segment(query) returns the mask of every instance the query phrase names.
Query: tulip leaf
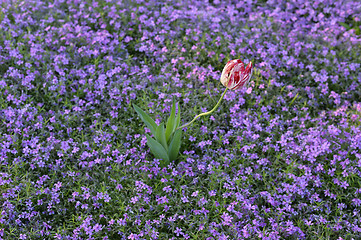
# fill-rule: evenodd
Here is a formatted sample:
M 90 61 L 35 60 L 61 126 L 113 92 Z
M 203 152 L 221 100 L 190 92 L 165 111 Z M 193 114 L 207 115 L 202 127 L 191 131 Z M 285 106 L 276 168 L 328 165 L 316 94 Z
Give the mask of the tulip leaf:
M 178 155 L 181 143 L 181 134 L 182 136 L 181 128 L 174 133 L 174 134 L 168 149 L 168 154 L 170 161 L 175 161 Z
M 168 150 L 168 147 L 165 135 L 164 127 L 164 123 L 161 123 L 156 129 L 156 133 L 155 137 L 158 142 L 161 143 L 165 150 Z
M 170 137 L 172 134 L 175 128 L 175 110 L 176 108 L 175 99 L 173 96 L 173 102 L 171 111 L 171 115 L 169 117 L 167 121 L 166 129 L 165 133 L 167 143 L 168 142 Z
M 179 128 L 180 122 L 180 113 L 181 111 L 180 110 L 179 103 L 177 103 L 178 109 L 178 111 L 176 119 L 175 130 L 178 126 Z
M 163 161 L 169 162 L 169 158 L 167 152 L 162 145 L 151 137 L 149 135 L 145 134 L 147 139 L 147 144 L 149 147 L 151 151 L 155 157 L 155 158 L 165 160 Z
M 140 108 L 137 105 L 133 104 L 133 107 L 138 114 L 141 119 L 146 125 L 150 130 L 155 137 L 156 134 L 157 124 L 155 122 L 152 118 L 148 115 Z

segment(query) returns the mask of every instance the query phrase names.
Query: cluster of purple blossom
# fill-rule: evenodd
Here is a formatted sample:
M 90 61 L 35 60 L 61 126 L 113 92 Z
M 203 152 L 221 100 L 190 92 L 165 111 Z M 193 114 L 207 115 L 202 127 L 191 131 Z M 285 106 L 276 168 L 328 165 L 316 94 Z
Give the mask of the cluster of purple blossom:
M 5 1 L 0 4 L 0 239 L 271 239 L 310 239 L 315 235 L 335 239 L 361 238 L 360 206 L 361 202 L 361 71 L 360 1 L 341 0 L 239 1 L 190 1 L 47 0 Z M 227 60 L 239 58 L 256 63 L 250 88 L 227 92 L 222 105 L 212 117 L 200 121 L 187 130 L 178 162 L 162 169 L 146 148 L 146 138 L 131 104 L 136 103 L 152 115 L 158 124 L 170 112 L 173 95 L 180 103 L 184 124 L 197 114 L 210 109 L 223 90 L 218 78 Z

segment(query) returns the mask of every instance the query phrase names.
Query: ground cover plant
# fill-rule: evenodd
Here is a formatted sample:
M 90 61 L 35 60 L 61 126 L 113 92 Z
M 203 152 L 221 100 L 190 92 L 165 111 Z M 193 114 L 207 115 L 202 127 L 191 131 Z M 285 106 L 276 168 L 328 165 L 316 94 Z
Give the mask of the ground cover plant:
M 361 3 L 355 0 L 223 1 L 145 1 L 19 0 L 13 1 L 3 0 L 0 7 L 0 239 L 360 239 L 361 168 L 361 45 Z M 240 59 L 254 63 L 254 71 L 249 87 L 227 92 L 221 105 L 213 114 L 197 120 L 183 131 L 181 149 L 176 160 L 165 167 L 150 153 L 142 123 L 133 108 L 134 103 L 152 116 L 157 124 L 166 121 L 171 111 L 173 96 L 182 108 L 181 125 L 191 121 L 194 116 L 211 109 L 217 102 L 224 89 L 220 81 L 221 71 L 229 59 Z

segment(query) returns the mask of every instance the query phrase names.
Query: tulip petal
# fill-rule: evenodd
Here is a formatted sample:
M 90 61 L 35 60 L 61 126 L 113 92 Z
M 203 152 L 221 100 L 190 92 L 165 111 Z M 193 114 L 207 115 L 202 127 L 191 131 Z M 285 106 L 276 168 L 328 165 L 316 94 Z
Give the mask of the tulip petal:
M 230 89 L 234 89 L 238 84 L 241 80 L 243 76 L 244 69 L 244 65 L 243 62 L 240 63 L 234 66 L 234 69 L 233 67 L 232 72 L 230 77 L 230 81 L 228 81 L 232 84 L 230 85 L 229 86 Z
M 245 69 L 245 67 L 244 63 L 239 59 L 235 60 L 228 61 L 222 72 L 221 78 L 221 82 L 224 86 L 228 88 L 228 89 L 235 90 L 249 83 L 251 76 L 252 76 L 253 68 L 252 62 L 249 63 Z
M 225 87 L 230 88 L 229 86 L 233 85 L 230 79 L 232 72 L 235 66 L 239 65 L 240 64 L 244 66 L 243 62 L 239 59 L 235 60 L 232 60 L 228 61 L 222 72 L 221 78 L 221 82 Z
M 234 84 L 233 90 L 239 89 L 239 88 L 244 86 L 248 84 L 250 80 L 252 75 L 253 70 L 251 61 L 247 66 L 242 72 L 242 76 L 240 76 L 240 78 L 239 82 L 235 85 Z

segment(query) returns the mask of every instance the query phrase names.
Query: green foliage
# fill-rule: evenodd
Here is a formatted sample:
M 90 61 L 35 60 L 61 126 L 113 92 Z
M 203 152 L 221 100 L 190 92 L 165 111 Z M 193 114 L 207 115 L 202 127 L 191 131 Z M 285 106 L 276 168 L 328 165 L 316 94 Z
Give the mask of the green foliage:
M 166 130 L 164 128 L 164 123 L 157 125 L 153 119 L 140 108 L 137 105 L 133 104 L 133 107 L 141 119 L 151 131 L 154 135 L 155 139 L 146 134 L 147 144 L 155 157 L 163 160 L 163 165 L 168 165 L 171 161 L 175 161 L 178 155 L 181 144 L 181 129 L 176 130 L 180 123 L 180 113 L 179 104 L 175 102 L 174 97 L 172 106 L 171 113 L 167 121 Z M 178 105 L 178 111 L 177 116 L 175 113 L 176 109 L 176 105 Z
M 361 35 L 361 31 L 360 27 L 361 25 L 361 21 L 356 21 L 355 18 L 349 17 L 348 17 L 345 22 L 339 22 L 340 25 L 346 28 L 346 31 L 348 31 L 352 29 L 354 29 L 356 35 Z
M 151 131 L 154 134 L 152 135 L 156 135 L 156 132 L 157 126 L 154 120 L 141 109 L 137 106 L 138 105 L 133 104 L 133 107 L 138 114 L 141 119 Z
M 168 119 L 166 127 L 165 135 L 167 142 L 168 142 L 171 135 L 174 132 L 175 128 L 176 124 L 175 126 L 176 121 L 175 114 L 175 108 L 176 106 L 174 96 L 173 99 L 173 103 L 171 111 L 171 114 Z
M 175 161 L 176 159 L 177 158 L 181 143 L 181 137 L 182 133 L 180 128 L 179 130 L 176 131 L 169 146 L 168 154 L 170 161 Z
M 156 158 L 161 159 L 167 162 L 169 162 L 169 158 L 167 152 L 163 146 L 162 145 L 162 144 L 155 140 L 153 138 L 146 134 L 147 140 L 147 144 L 152 152 Z
M 169 149 L 168 148 L 167 144 L 166 137 L 164 129 L 164 123 L 161 123 L 157 128 L 155 138 L 156 136 L 156 138 L 159 143 L 161 143 L 165 150 Z

